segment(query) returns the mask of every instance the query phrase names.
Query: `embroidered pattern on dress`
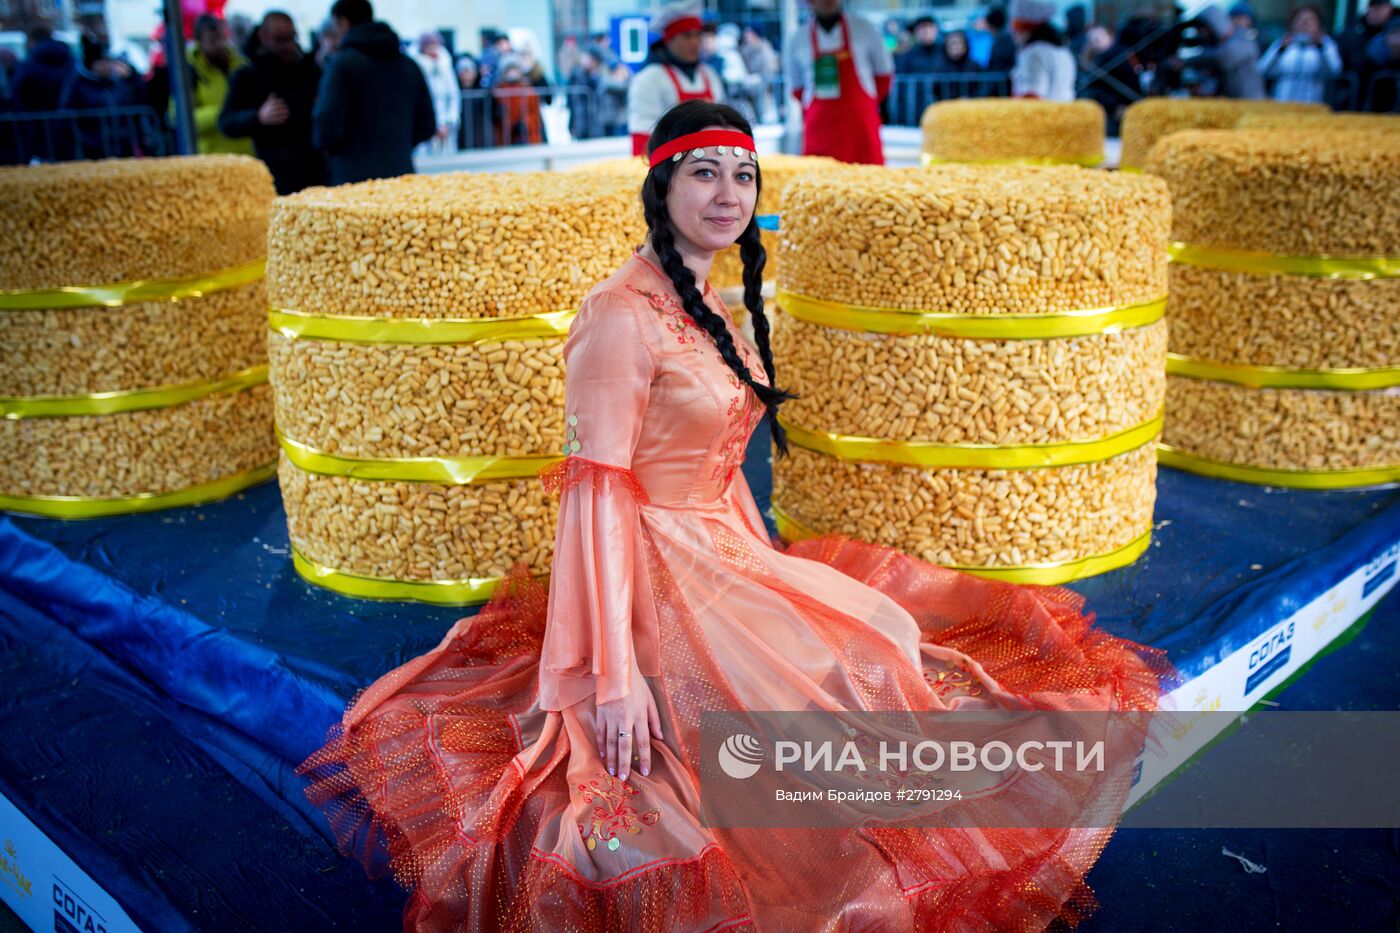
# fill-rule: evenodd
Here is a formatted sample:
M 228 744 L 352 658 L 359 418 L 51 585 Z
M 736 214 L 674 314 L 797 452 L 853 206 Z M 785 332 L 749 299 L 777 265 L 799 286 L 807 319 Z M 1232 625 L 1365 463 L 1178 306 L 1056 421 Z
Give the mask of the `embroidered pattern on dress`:
M 578 828 L 587 848 L 592 851 L 601 841 L 611 851 L 620 847 L 619 833 L 638 834 L 643 826 L 655 825 L 661 817 L 661 808 L 653 808 L 641 814 L 629 801 L 640 793 L 639 789 L 611 775 L 604 774 L 585 783 L 578 784 L 576 788 L 585 801 L 593 803 L 591 824 L 578 823 Z
M 726 414 L 729 430 L 720 447 L 720 460 L 712 472 L 711 478 L 728 483 L 733 473 L 742 463 L 746 450 L 748 439 L 759 418 L 760 404 L 755 393 L 741 382 L 737 375 L 730 371 L 727 379 L 737 393 L 730 401 Z
M 695 332 L 700 329 L 686 312 L 672 299 L 668 296 L 641 290 L 628 283 L 625 287 L 630 291 L 647 299 L 653 309 L 661 315 L 666 328 L 676 336 L 678 342 L 682 344 L 694 344 L 696 340 Z
M 743 461 L 749 436 L 758 423 L 762 406 L 755 395 L 732 371 L 727 374 L 729 383 L 738 393 L 730 400 L 726 413 L 728 430 L 720 446 L 720 459 L 712 471 L 711 478 L 727 484 Z M 666 328 L 673 333 L 681 344 L 695 344 L 699 327 L 671 296 L 642 290 L 629 283 L 625 287 L 630 291 L 647 299 L 652 308 L 662 316 Z M 755 372 L 754 361 L 743 340 L 735 339 L 735 349 L 750 372 Z
M 924 678 L 939 697 L 944 697 L 956 690 L 960 690 L 967 695 L 976 696 L 982 694 L 982 689 L 971 673 L 961 666 L 957 666 L 935 673 L 925 669 L 923 673 Z

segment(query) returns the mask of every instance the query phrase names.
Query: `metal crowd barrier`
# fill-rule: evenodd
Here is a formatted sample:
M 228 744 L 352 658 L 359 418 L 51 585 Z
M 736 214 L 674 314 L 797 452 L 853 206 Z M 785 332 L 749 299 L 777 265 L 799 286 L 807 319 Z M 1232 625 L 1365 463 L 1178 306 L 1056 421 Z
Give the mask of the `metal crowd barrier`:
M 1360 108 L 1369 112 L 1392 113 L 1400 114 L 1400 71 L 1386 69 L 1374 73 L 1370 76 Z
M 165 156 L 174 150 L 163 120 L 149 107 L 135 106 L 95 109 L 0 113 L 0 164 L 27 164 L 34 161 L 49 162 L 120 157 Z
M 544 87 L 514 85 L 462 91 L 460 117 L 457 130 L 457 149 L 462 150 L 540 144 L 558 140 L 565 133 L 574 140 L 626 135 L 626 94 L 579 85 Z
M 559 144 L 566 141 L 601 140 L 627 136 L 625 90 L 574 85 L 558 87 L 512 86 L 462 91 L 461 116 L 450 151 Z M 0 165 L 98 158 L 171 155 L 175 152 L 170 132 L 161 116 L 147 106 L 31 113 L 0 113 Z M 936 101 L 959 98 L 1010 96 L 1009 74 L 1002 72 L 895 75 L 884 109 L 886 126 L 917 127 L 925 107 Z M 1400 71 L 1386 70 L 1373 73 L 1364 87 L 1356 74 L 1349 72 L 1328 79 L 1326 99 L 1333 109 L 1400 112 Z M 782 78 L 753 79 L 731 87 L 728 100 L 757 125 L 777 124 L 790 101 Z M 1081 75 L 1081 96 L 1087 80 L 1102 76 L 1102 69 L 1091 68 Z
M 888 125 L 918 126 L 924 110 L 936 101 L 965 98 L 1009 97 L 1010 93 L 1010 80 L 1008 72 L 895 74 L 886 104 Z
M 1361 91 L 1358 76 L 1353 72 L 1344 72 L 1337 75 L 1324 77 L 1323 100 L 1332 110 L 1356 110 L 1361 104 Z M 1282 81 L 1300 78 L 1310 78 L 1310 73 L 1296 73 L 1282 72 L 1265 79 L 1265 84 L 1271 95 L 1275 86 Z

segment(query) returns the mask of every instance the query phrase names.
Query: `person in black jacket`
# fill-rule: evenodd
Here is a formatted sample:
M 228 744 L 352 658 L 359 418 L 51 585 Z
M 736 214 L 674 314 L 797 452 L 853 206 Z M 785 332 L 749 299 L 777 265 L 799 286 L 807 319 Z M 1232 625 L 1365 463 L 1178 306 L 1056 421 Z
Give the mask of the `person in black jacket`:
M 313 146 L 311 117 L 322 72 L 313 59 L 299 47 L 296 28 L 289 14 L 276 11 L 267 13 L 249 42 L 250 64 L 234 73 L 218 122 L 221 133 L 232 138 L 252 137 L 256 154 L 272 172 L 277 194 L 284 195 L 327 182 L 323 154 Z
M 994 37 L 989 60 L 986 70 L 990 72 L 1010 72 L 1015 66 L 1018 54 L 1018 49 L 1014 37 L 1006 28 L 1008 20 L 1005 9 L 997 7 L 988 11 L 985 20 Z
M 916 41 L 904 52 L 894 57 L 896 73 L 906 77 L 902 87 L 896 86 L 892 108 L 892 122 L 908 126 L 918 126 L 925 109 L 936 99 L 931 75 L 940 74 L 947 70 L 944 52 L 939 42 L 939 26 L 931 16 L 921 16 L 909 26 Z
M 413 173 L 413 147 L 436 134 L 436 119 L 426 82 L 419 65 L 402 53 L 398 36 L 384 23 L 374 21 L 370 0 L 336 0 L 330 14 L 343 34 L 338 51 L 328 60 L 312 114 L 312 141 L 326 154 L 330 185 Z
M 947 78 L 938 82 L 935 88 L 938 100 L 985 96 L 986 88 L 981 78 L 983 69 L 969 56 L 969 45 L 966 33 L 960 30 L 948 32 L 944 38 L 944 62 L 943 73 Z
M 14 109 L 21 112 L 42 113 L 58 110 L 62 90 L 76 70 L 78 64 L 69 45 L 53 38 L 50 28 L 42 26 L 29 30 L 27 58 L 18 64 L 14 73 L 12 89 Z M 61 119 L 13 123 L 16 130 L 15 142 L 21 152 L 20 161 L 27 162 L 32 157 L 46 162 L 70 160 L 75 157 L 76 141 L 73 126 Z
M 91 46 L 84 40 L 84 63 L 70 75 L 60 94 L 59 109 L 67 111 L 94 111 L 95 115 L 69 121 L 76 134 L 76 157 L 81 159 L 126 158 L 150 151 L 150 141 L 143 138 L 141 121 L 131 112 L 117 114 L 116 110 L 136 107 L 145 103 L 143 83 L 127 61 L 112 54 L 100 45 Z
M 62 90 L 78 66 L 71 48 L 63 42 L 53 38 L 51 30 L 46 27 L 36 27 L 29 32 L 27 58 L 18 64 L 13 79 L 13 94 L 21 110 L 29 112 L 57 111 Z
M 1168 28 L 1148 12 L 1138 12 L 1130 15 L 1120 28 L 1114 43 L 1094 59 L 1095 72 L 1086 89 L 1085 95 L 1101 104 L 1105 110 L 1108 136 L 1118 135 L 1121 118 L 1127 106 L 1144 96 L 1165 94 L 1171 89 L 1169 83 L 1180 42 L 1180 30 Z

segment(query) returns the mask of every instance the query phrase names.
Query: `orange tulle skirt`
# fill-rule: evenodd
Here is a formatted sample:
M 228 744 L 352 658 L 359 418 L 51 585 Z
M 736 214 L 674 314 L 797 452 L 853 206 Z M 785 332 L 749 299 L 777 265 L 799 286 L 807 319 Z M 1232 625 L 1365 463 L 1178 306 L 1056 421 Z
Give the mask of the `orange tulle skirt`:
M 1040 930 L 1058 920 L 1072 927 L 1097 906 L 1084 880 L 1113 828 L 997 828 L 712 829 L 700 824 L 697 786 L 700 712 L 751 708 L 770 701 L 763 676 L 763 656 L 719 641 L 743 638 L 716 610 L 728 592 L 751 608 L 778 599 L 831 662 L 805 705 L 888 710 L 947 709 L 962 701 L 1044 708 L 1151 711 L 1177 676 L 1162 653 L 1095 629 L 1078 595 L 1064 588 L 1014 586 L 947 571 L 881 547 L 830 536 L 765 550 L 721 526 L 708 564 L 714 579 L 676 583 L 680 543 L 648 535 L 653 587 L 658 594 L 662 674 L 648 679 L 661 716 L 664 741 L 653 743 L 651 774 L 611 777 L 596 754 L 592 698 L 557 712 L 538 708 L 539 657 L 546 621 L 547 587 L 519 567 L 481 613 L 460 620 L 436 647 L 362 689 L 324 743 L 297 771 L 310 778 L 307 795 L 327 816 L 341 850 L 374 877 L 390 874 L 408 891 L 404 930 L 668 930 Z M 876 590 L 916 620 L 925 663 L 916 666 L 890 638 L 824 602 L 820 583 L 794 581 L 815 568 Z M 1102 789 L 1121 805 L 1127 784 Z M 770 698 L 791 701 L 793 686 Z

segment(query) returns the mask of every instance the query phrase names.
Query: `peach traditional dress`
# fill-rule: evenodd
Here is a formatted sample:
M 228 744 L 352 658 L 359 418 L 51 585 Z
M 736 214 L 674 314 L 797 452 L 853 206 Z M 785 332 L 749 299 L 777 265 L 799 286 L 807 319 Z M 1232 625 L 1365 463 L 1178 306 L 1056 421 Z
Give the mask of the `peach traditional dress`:
M 665 274 L 637 255 L 587 296 L 565 342 L 568 456 L 542 477 L 561 496 L 552 572 L 547 588 L 520 569 L 480 613 L 461 619 L 435 647 L 360 691 L 322 748 L 298 768 L 313 779 L 306 793 L 328 816 L 342 848 L 374 876 L 390 871 L 411 894 L 404 916 L 405 930 L 948 930 L 1041 929 L 1057 916 L 1073 922 L 1095 906 L 1083 880 L 1113 829 L 854 828 L 850 829 L 710 829 L 699 821 L 699 724 L 703 710 L 936 710 L 975 707 L 1152 711 L 1173 672 L 1162 654 L 1094 629 L 1078 595 L 1060 588 L 1014 586 L 940 568 L 889 549 L 831 535 L 783 547 L 770 540 L 740 466 L 763 407 L 723 362 L 708 335 L 690 320 Z M 634 657 L 658 704 L 664 741 L 653 743 L 651 775 L 610 776 L 595 750 L 595 702 L 625 695 Z M 762 363 L 709 285 L 703 299 L 725 321 L 754 378 L 763 379 Z

